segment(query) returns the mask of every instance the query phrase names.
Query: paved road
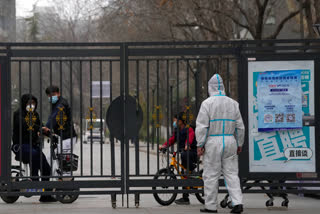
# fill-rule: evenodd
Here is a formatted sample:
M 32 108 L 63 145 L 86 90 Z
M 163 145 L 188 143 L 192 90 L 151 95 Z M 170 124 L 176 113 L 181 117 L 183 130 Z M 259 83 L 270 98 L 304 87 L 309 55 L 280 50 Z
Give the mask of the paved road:
M 61 213 L 66 214 L 79 214 L 90 213 L 94 214 L 119 213 L 125 214 L 126 213 L 165 214 L 172 213 L 177 214 L 196 213 L 200 213 L 199 210 L 202 206 L 196 199 L 195 197 L 191 197 L 191 206 L 181 206 L 173 204 L 171 206 L 165 207 L 161 206 L 156 203 L 151 195 L 141 195 L 141 201 L 140 208 L 134 208 L 133 199 L 134 198 L 130 197 L 130 208 L 121 208 L 121 197 L 118 196 L 118 201 L 116 209 L 111 208 L 110 196 L 80 196 L 78 200 L 72 204 L 62 204 L 58 202 L 49 204 L 41 204 L 37 201 L 39 197 L 23 198 L 19 199 L 19 201 L 14 204 L 5 204 L 0 201 L 0 213 L 3 214 L 7 213 L 14 214 L 20 213 L 27 214 L 57 214 Z M 301 213 L 309 214 L 314 213 L 319 213 L 320 201 L 315 199 L 306 198 L 290 195 L 290 204 L 288 210 L 277 207 L 270 209 L 265 208 L 264 203 L 267 198 L 261 194 L 246 194 L 244 199 L 245 203 L 245 213 L 266 213 L 270 214 Z M 231 210 L 218 208 L 219 213 L 227 213 Z M 275 205 L 279 206 L 281 202 L 281 199 L 275 201 Z
M 42 204 L 38 201 L 39 197 L 35 196 L 30 198 L 21 197 L 15 204 L 6 204 L 0 200 L 0 213 L 14 213 L 33 214 L 37 213 L 46 214 L 57 214 L 61 213 L 74 214 L 91 213 L 95 214 L 110 213 L 146 213 L 162 214 L 173 213 L 177 214 L 196 213 L 200 213 L 199 210 L 202 206 L 193 195 L 190 197 L 191 201 L 191 206 L 180 206 L 173 204 L 167 207 L 160 206 L 154 199 L 152 195 L 141 195 L 140 208 L 134 208 L 134 201 L 132 196 L 129 197 L 129 204 L 130 208 L 123 208 L 122 203 L 121 196 L 117 196 L 117 209 L 111 208 L 110 196 L 98 195 L 100 196 L 80 196 L 78 200 L 72 204 L 62 204 L 58 202 L 49 204 Z M 264 204 L 267 198 L 264 194 L 244 194 L 245 213 L 276 213 L 319 213 L 320 201 L 316 199 L 301 197 L 294 195 L 289 196 L 290 202 L 288 210 L 279 207 L 282 199 L 277 198 L 275 202 L 275 208 L 267 209 Z M 91 175 L 91 159 L 90 155 L 91 147 L 89 144 L 83 144 L 83 170 L 85 175 Z M 93 174 L 97 175 L 101 173 L 100 144 L 93 144 Z M 104 144 L 102 148 L 103 150 L 103 173 L 106 175 L 110 174 L 110 144 Z M 145 150 L 140 152 L 140 165 L 141 173 L 147 173 L 147 156 Z M 154 173 L 157 168 L 157 162 L 155 154 L 151 152 L 150 157 L 150 173 Z M 116 158 L 116 173 L 120 174 L 120 149 L 118 143 L 115 150 Z M 135 173 L 135 165 L 134 148 L 130 147 L 130 172 Z M 227 213 L 231 210 L 219 208 L 219 213 Z M 80 153 L 80 145 L 76 144 L 75 150 Z M 220 195 L 220 200 L 225 195 Z M 124 203 L 126 207 L 126 196 Z M 160 165 L 165 164 L 160 161 Z

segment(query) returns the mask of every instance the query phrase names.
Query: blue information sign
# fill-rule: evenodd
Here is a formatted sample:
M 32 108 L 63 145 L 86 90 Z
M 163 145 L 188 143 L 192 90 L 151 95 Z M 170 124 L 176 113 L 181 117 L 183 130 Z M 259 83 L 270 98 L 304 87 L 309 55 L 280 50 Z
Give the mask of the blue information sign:
M 283 70 L 281 71 L 267 71 L 259 74 L 257 83 L 258 97 L 258 132 L 267 132 L 290 129 L 302 129 L 302 98 L 301 75 L 302 70 Z

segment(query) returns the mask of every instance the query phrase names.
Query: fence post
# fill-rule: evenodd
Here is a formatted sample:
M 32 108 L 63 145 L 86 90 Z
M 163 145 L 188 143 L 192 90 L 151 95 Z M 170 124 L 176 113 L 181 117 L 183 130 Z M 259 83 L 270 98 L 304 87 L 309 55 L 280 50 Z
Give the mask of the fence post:
M 10 79 L 10 73 L 9 56 L 1 56 L 0 59 L 0 122 L 0 179 L 0 183 L 8 183 L 10 176 L 10 171 L 11 157 L 10 150 L 11 142 L 10 138 L 11 128 L 10 124 L 11 118 L 11 93 L 10 86 L 11 88 Z

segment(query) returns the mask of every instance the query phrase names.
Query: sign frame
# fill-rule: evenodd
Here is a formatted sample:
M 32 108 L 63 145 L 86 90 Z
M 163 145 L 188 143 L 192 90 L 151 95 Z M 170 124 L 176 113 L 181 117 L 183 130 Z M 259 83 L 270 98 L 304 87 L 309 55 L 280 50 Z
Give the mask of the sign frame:
M 243 151 L 240 155 L 239 162 L 240 176 L 245 179 L 260 179 L 264 180 L 271 179 L 280 179 L 293 180 L 299 178 L 298 175 L 302 173 L 300 172 L 250 172 L 249 165 L 249 135 L 250 133 L 248 129 L 249 121 L 249 114 L 248 110 L 249 104 L 249 97 L 248 93 L 249 87 L 249 76 L 248 68 L 249 62 L 254 61 L 293 61 L 314 60 L 314 82 L 320 82 L 320 61 L 319 57 L 315 54 L 309 53 L 302 57 L 301 55 L 293 54 L 282 54 L 264 55 L 250 54 L 242 55 L 239 59 L 239 65 L 238 74 L 239 82 L 242 82 L 243 84 L 239 86 L 239 100 L 240 108 L 246 128 L 246 132 L 245 143 L 243 147 Z M 315 152 L 316 157 L 315 164 L 315 172 L 313 175 L 313 180 L 316 173 L 316 178 L 320 178 L 320 129 L 319 125 L 320 117 L 320 100 L 315 98 L 314 103 L 315 123 Z M 314 97 L 320 97 L 320 84 L 314 84 Z

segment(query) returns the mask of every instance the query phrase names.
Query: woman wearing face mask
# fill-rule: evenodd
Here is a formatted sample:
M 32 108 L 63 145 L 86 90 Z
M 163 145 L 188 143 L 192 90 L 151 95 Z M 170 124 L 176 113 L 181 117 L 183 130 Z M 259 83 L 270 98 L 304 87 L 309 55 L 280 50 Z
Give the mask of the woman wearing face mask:
M 178 115 L 174 115 L 173 120 L 172 126 L 173 128 L 171 137 L 169 139 L 169 145 L 173 145 L 175 141 L 175 136 L 177 136 L 178 120 Z M 161 150 L 165 148 L 167 148 L 167 142 L 163 143 L 165 144 L 159 146 L 159 150 Z
M 40 148 L 40 141 L 39 134 L 41 126 L 39 115 L 36 110 L 37 108 L 37 99 L 33 95 L 29 94 L 24 94 L 21 98 L 20 104 L 20 108 L 14 112 L 13 121 L 13 129 L 12 142 L 13 140 L 12 151 L 16 154 L 15 159 L 24 163 L 29 164 L 31 169 L 30 158 L 30 154 L 32 157 L 32 163 L 31 176 L 39 176 L 38 171 L 42 170 L 42 176 L 50 176 L 51 172 L 51 168 L 45 156 Z M 41 196 L 40 199 L 41 202 L 52 202 L 56 200 L 50 196 Z M 42 181 L 48 181 L 48 178 L 42 178 Z M 40 164 L 42 158 L 42 169 L 41 169 Z M 37 178 L 31 179 L 37 181 Z

